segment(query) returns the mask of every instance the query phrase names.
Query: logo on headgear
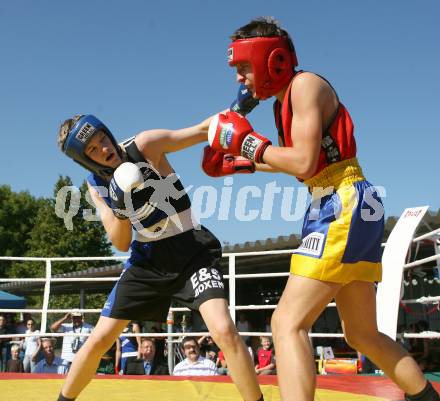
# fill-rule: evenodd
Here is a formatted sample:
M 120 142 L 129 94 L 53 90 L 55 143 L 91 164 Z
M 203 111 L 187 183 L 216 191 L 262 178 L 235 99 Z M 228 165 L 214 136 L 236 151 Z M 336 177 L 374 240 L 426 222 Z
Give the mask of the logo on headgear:
M 228 62 L 231 62 L 233 59 L 233 49 L 231 46 L 229 49 L 228 47 L 227 54 Z
M 87 122 L 80 128 L 80 129 L 76 136 L 76 139 L 83 143 L 86 143 L 95 132 L 96 130 L 94 126 Z

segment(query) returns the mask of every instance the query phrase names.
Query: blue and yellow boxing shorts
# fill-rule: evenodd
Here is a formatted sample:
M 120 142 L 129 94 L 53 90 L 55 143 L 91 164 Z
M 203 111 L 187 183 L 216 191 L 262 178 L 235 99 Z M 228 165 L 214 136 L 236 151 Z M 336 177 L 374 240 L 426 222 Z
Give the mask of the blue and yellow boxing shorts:
M 324 281 L 346 284 L 356 280 L 372 282 L 381 280 L 382 273 L 381 258 L 382 253 L 381 244 L 384 228 L 384 209 L 380 198 L 375 188 L 365 179 L 356 158 L 331 164 L 315 176 L 305 182 L 312 195 L 312 201 L 306 213 L 302 230 L 302 243 L 292 256 L 290 272 L 294 274 Z

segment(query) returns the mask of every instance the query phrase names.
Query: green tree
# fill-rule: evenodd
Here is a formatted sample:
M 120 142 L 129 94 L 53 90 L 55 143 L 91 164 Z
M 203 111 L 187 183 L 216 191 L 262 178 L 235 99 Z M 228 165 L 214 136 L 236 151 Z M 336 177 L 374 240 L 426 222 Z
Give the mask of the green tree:
M 106 233 L 100 221 L 87 221 L 83 216 L 83 212 L 87 209 L 95 215 L 96 209 L 86 201 L 87 186 L 84 181 L 80 189 L 80 198 L 78 192 L 73 189 L 72 182 L 69 177 L 60 176 L 54 187 L 54 194 L 52 198 L 44 199 L 35 217 L 35 223 L 30 233 L 27 243 L 28 248 L 25 255 L 35 257 L 112 256 L 111 244 L 106 237 Z M 45 264 L 37 262 L 28 262 L 24 263 L 14 263 L 9 274 L 15 277 L 44 277 Z M 93 267 L 102 266 L 102 262 L 53 262 L 52 267 L 52 275 L 82 270 Z M 78 307 L 78 295 L 58 295 L 51 298 L 50 307 L 58 308 Z M 60 209 L 66 212 L 77 209 L 77 213 L 73 216 L 69 216 L 68 223 L 71 219 L 71 224 L 66 224 L 64 219 L 57 216 L 55 209 L 57 205 L 57 196 L 62 190 L 67 196 L 62 204 L 66 206 Z M 103 302 L 103 296 L 89 296 L 87 300 L 87 307 L 101 307 Z M 30 301 L 36 306 L 41 303 L 41 296 Z M 80 206 L 76 208 L 71 204 L 75 199 L 75 193 Z M 58 197 L 58 207 L 62 197 Z M 107 265 L 112 262 L 103 262 Z
M 30 246 L 29 256 L 112 256 L 111 244 L 107 239 L 105 231 L 100 221 L 87 221 L 83 215 L 85 210 L 91 210 L 96 213 L 95 208 L 86 201 L 87 184 L 84 182 L 80 189 L 80 202 L 78 212 L 72 218 L 72 230 L 66 227 L 65 221 L 56 215 L 55 210 L 57 195 L 63 187 L 72 187 L 72 182 L 70 178 L 61 176 L 55 185 L 53 198 L 48 200 L 39 210 L 34 228 L 31 233 L 29 244 Z M 85 267 L 82 263 L 68 263 L 66 266 L 54 267 L 54 273 L 76 271 Z M 67 209 L 72 200 L 71 191 L 65 202 Z
M 0 255 L 5 256 L 14 256 L 19 257 L 25 255 L 29 249 L 28 241 L 33 227 L 34 227 L 37 213 L 44 200 L 35 198 L 27 192 L 15 192 L 11 190 L 10 186 L 4 185 L 0 187 Z M 12 262 L 0 261 L 0 277 L 8 276 Z

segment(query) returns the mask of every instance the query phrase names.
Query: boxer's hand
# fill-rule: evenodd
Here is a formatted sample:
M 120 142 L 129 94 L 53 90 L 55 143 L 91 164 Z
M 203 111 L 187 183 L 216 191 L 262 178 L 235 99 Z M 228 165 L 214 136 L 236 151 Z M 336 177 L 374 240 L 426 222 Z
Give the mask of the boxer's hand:
M 130 215 L 129 209 L 133 209 L 132 192 L 134 189 L 143 183 L 143 177 L 139 168 L 134 163 L 124 162 L 115 171 L 110 182 L 109 191 L 112 210 L 115 216 L 120 219 L 127 219 Z
M 231 103 L 230 110 L 238 113 L 245 117 L 249 113 L 259 104 L 259 100 L 253 97 L 252 92 L 248 90 L 244 84 L 240 84 L 236 99 Z
M 219 151 L 213 149 L 209 146 L 206 146 L 203 153 L 202 168 L 207 175 L 213 177 L 218 177 L 240 173 L 255 173 L 255 166 L 253 162 L 240 156 L 234 156 L 231 154 L 225 154 Z
M 210 123 L 208 133 L 208 140 L 211 147 L 216 150 L 224 152 L 225 150 L 235 156 L 242 156 L 257 163 L 262 163 L 264 151 L 266 150 L 267 146 L 271 145 L 271 141 L 255 132 L 246 118 L 235 112 L 227 112 L 223 114 L 221 113 L 213 117 Z

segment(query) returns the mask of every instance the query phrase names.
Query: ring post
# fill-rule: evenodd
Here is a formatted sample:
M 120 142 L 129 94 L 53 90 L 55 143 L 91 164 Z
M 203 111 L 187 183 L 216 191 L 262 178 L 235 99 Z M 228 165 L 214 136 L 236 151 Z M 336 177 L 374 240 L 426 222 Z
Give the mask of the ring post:
M 234 323 L 236 322 L 236 283 L 235 281 L 236 279 L 235 274 L 236 276 L 235 255 L 229 255 L 229 303 L 230 303 L 229 307 L 231 316 Z
M 376 297 L 377 309 L 377 318 L 378 330 L 394 340 L 396 339 L 398 317 L 404 267 L 406 255 L 416 229 L 429 207 L 430 206 L 424 206 L 405 209 L 389 236 L 383 253 L 382 260 L 383 276 L 381 281 L 378 286 Z
M 50 291 L 51 279 L 51 261 L 50 259 L 46 259 L 46 267 L 45 271 L 46 275 L 46 279 L 45 283 L 43 301 L 41 321 L 41 325 L 40 329 L 41 333 L 47 333 L 47 313 L 49 302 Z
M 168 368 L 171 376 L 174 369 L 174 354 L 173 341 L 173 337 L 168 335 L 167 340 L 167 352 Z M 173 332 L 174 318 L 173 311 L 170 309 L 168 313 L 167 320 L 167 333 L 172 334 Z

